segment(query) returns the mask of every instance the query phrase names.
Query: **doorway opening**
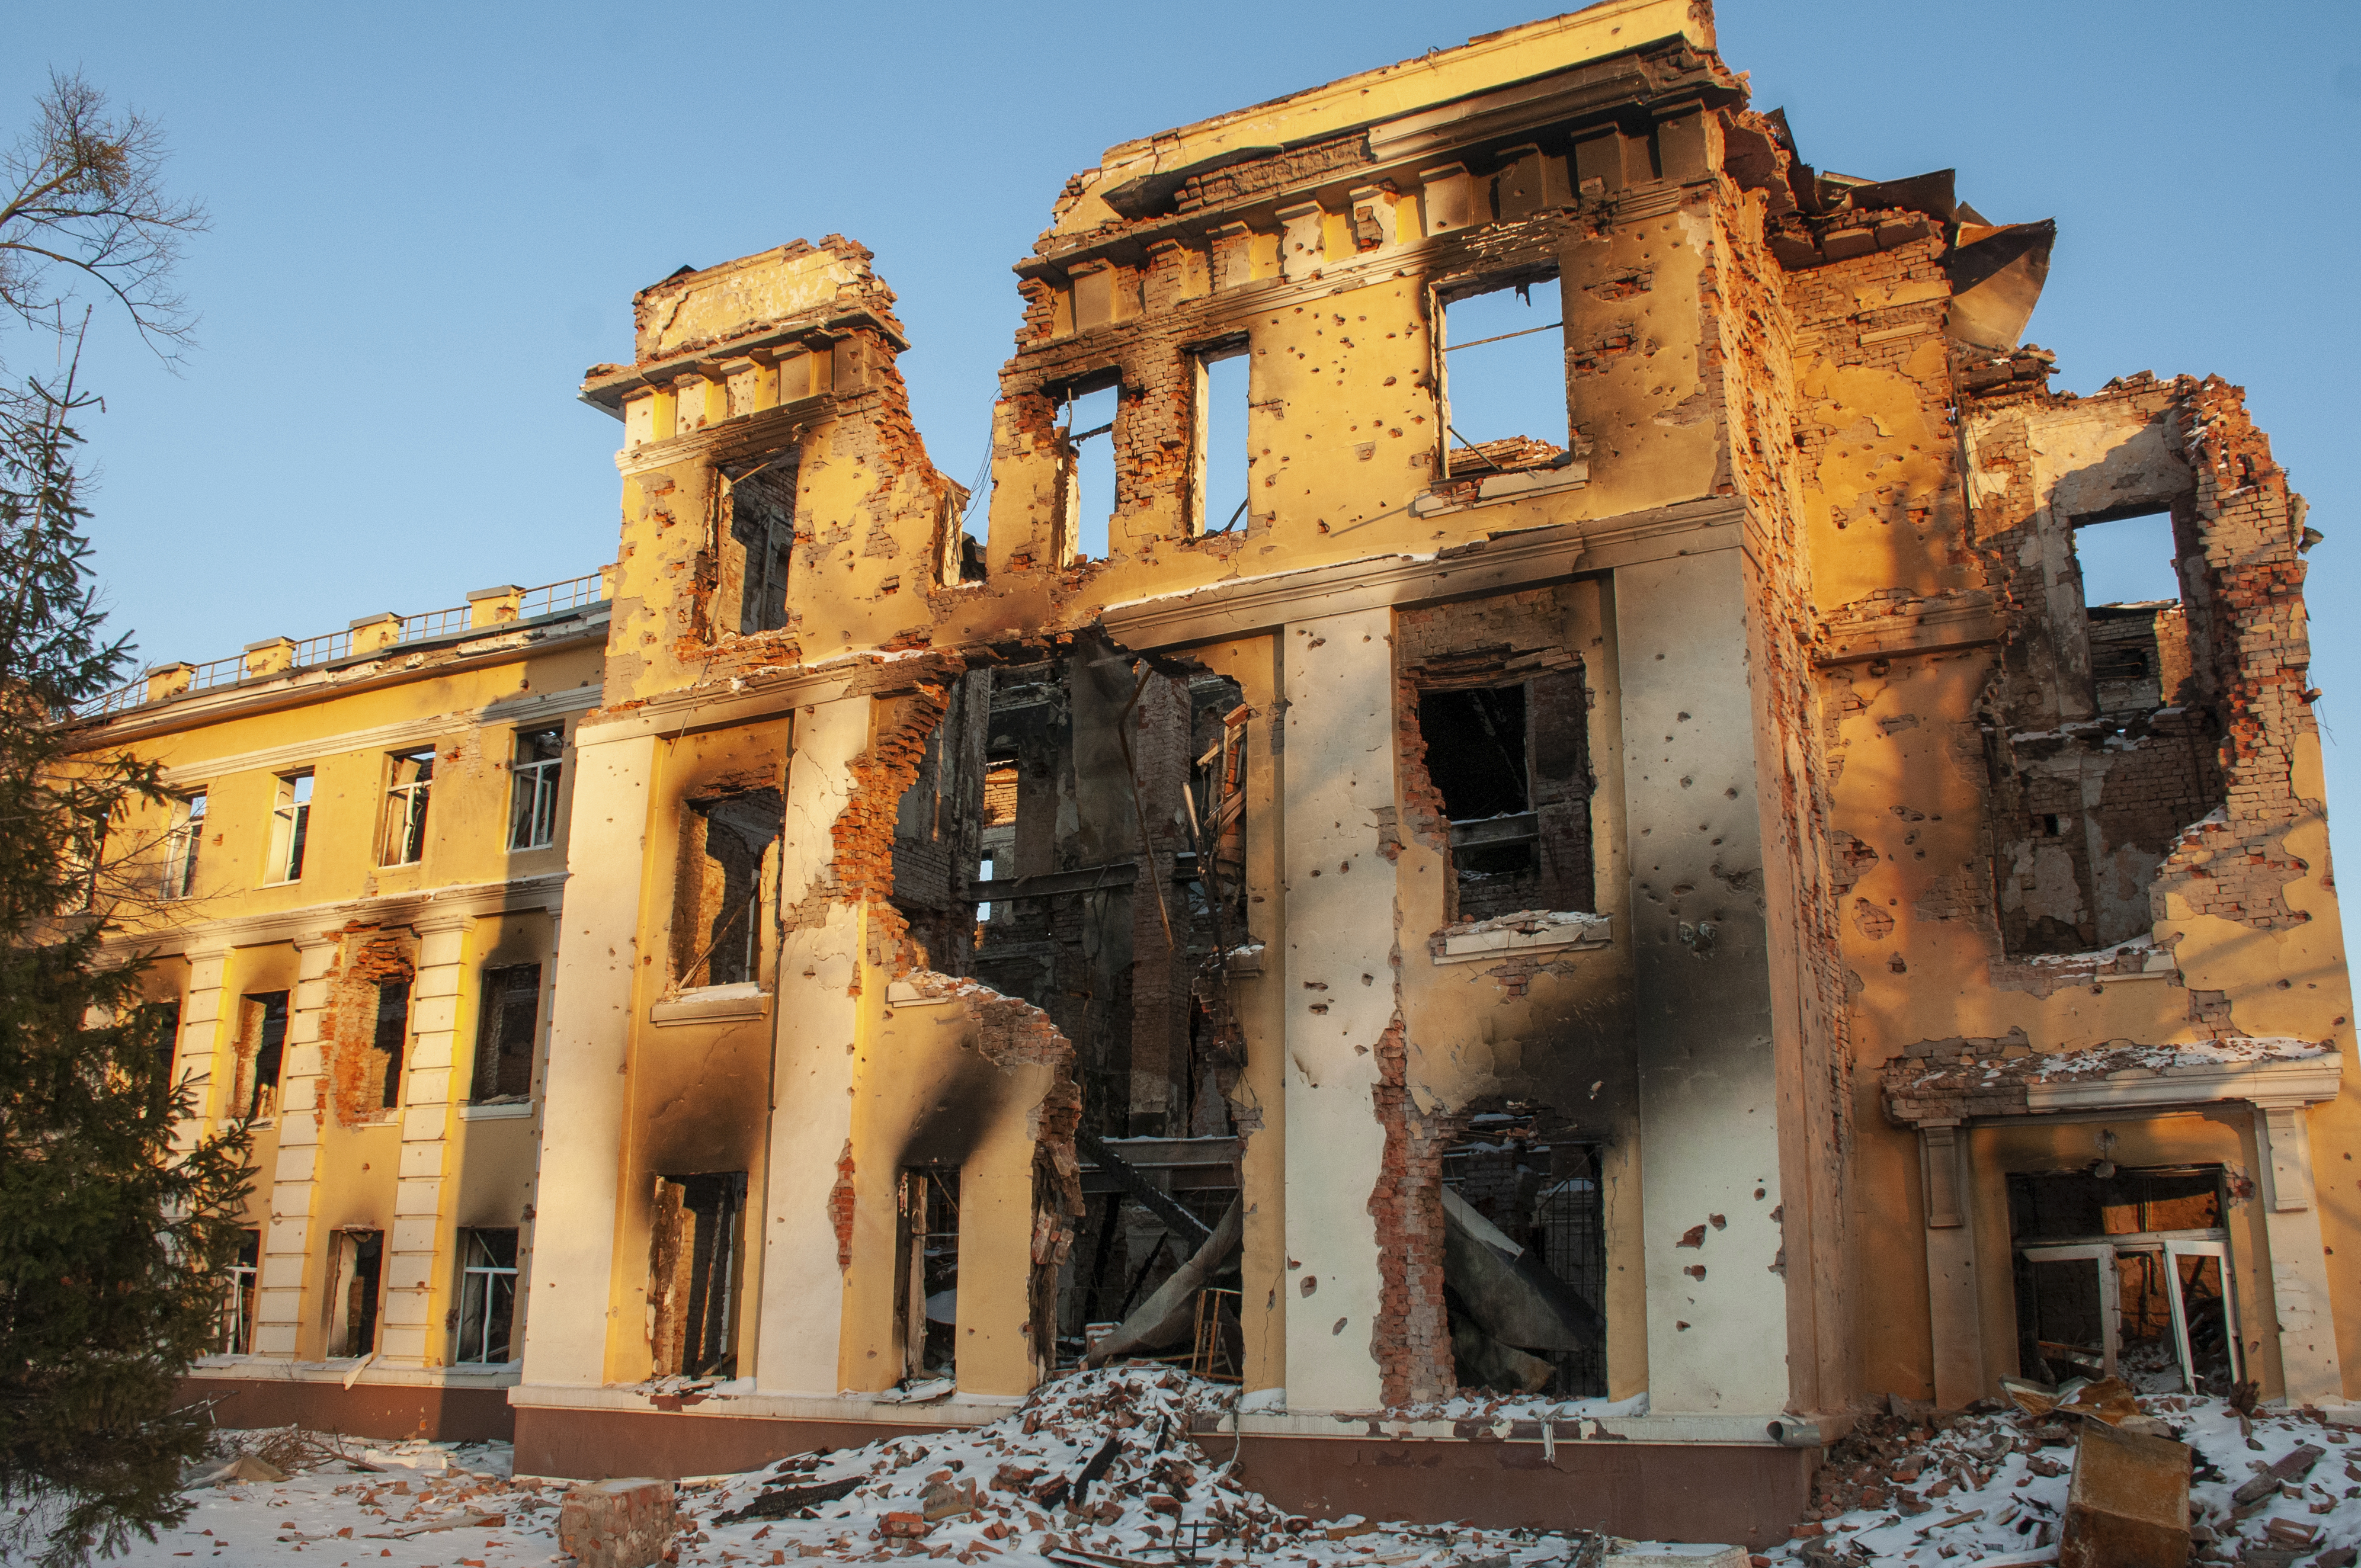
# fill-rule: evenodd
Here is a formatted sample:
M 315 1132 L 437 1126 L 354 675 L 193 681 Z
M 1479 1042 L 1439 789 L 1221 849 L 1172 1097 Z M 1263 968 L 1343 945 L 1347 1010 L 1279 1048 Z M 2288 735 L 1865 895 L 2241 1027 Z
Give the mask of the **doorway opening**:
M 2193 1392 L 2225 1394 L 2244 1376 L 2221 1167 L 2122 1168 L 2102 1159 L 2086 1171 L 2013 1175 L 2008 1178 L 2021 1373 L 2051 1384 L 2073 1377 L 2120 1376 L 2139 1393 Z

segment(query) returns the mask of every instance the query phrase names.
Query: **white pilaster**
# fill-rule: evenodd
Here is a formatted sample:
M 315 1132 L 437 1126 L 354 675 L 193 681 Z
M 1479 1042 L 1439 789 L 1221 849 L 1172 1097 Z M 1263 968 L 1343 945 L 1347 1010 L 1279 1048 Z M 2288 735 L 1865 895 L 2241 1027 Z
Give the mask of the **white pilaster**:
M 1380 1045 L 1400 1007 L 1393 973 L 1381 958 L 1394 947 L 1394 866 L 1379 850 L 1381 815 L 1394 806 L 1395 704 L 1390 610 L 1382 609 L 1290 624 L 1283 637 L 1284 749 L 1278 758 L 1284 837 L 1286 1048 L 1285 1307 L 1288 1405 L 1298 1410 L 1368 1410 L 1382 1405 L 1380 1372 L 1374 1347 L 1381 1287 L 1378 1241 L 1369 1202 L 1381 1177 L 1385 1136 L 1375 1104 Z M 1374 963 L 1377 982 L 1361 981 Z
M 258 1299 L 255 1352 L 258 1355 L 293 1358 L 299 1351 L 314 1209 L 319 1189 L 322 1122 L 320 1104 L 325 1069 L 322 1025 L 338 943 L 333 936 L 297 938 L 299 963 L 282 1052 L 275 1122 L 278 1147 L 269 1179 L 270 1221 L 264 1237 Z
M 782 933 L 774 1019 L 775 1083 L 770 1129 L 768 1189 L 760 1210 L 763 1231 L 753 1374 L 763 1393 L 831 1396 L 838 1392 L 845 1283 L 830 1199 L 851 1136 L 862 919 L 859 909 L 829 896 L 818 922 Z M 854 788 L 849 764 L 868 747 L 872 699 L 859 696 L 821 704 L 796 716 L 787 780 L 780 908 L 807 908 L 816 894 L 832 894 L 833 825 Z M 895 1180 L 889 1170 L 872 1174 L 872 1180 Z
M 1615 572 L 1628 840 L 1633 882 L 1631 928 L 1636 986 L 1651 1412 L 1777 1413 L 1789 1404 L 1787 1296 L 1780 1285 L 1784 1270 L 1811 1265 L 1784 1248 L 1768 926 L 1758 897 L 1739 885 L 1764 867 L 1741 552 L 1731 549 L 1620 567 Z
M 626 1106 L 648 811 L 656 741 L 637 734 L 602 741 L 588 728 L 577 736 L 577 762 L 568 839 L 568 879 L 556 971 L 535 1203 L 532 1300 L 518 1303 L 524 1325 L 524 1383 L 595 1387 L 603 1381 L 613 1292 L 614 1237 Z
M 387 1242 L 386 1285 L 379 1339 L 379 1360 L 397 1365 L 439 1365 L 447 1358 L 434 1310 L 438 1279 L 447 1282 L 452 1265 L 446 1257 L 449 1162 L 456 1112 L 454 1059 L 457 1000 L 464 967 L 467 916 L 448 916 L 416 924 L 421 942 L 412 984 L 395 1211 Z
M 2301 1101 L 2257 1102 L 2254 1117 L 2263 1213 L 2286 1398 L 2290 1404 L 2339 1404 L 2345 1397 L 2310 1148 L 2307 1106 Z

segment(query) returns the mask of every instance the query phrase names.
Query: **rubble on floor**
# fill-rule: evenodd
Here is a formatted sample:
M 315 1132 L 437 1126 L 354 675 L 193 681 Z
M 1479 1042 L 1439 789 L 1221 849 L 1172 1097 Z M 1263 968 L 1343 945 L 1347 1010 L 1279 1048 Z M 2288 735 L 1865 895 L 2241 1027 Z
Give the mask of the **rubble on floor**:
M 1866 1418 L 1832 1447 L 1815 1479 L 1811 1507 L 1792 1541 L 1762 1561 L 1861 1568 L 1873 1564 L 1984 1563 L 1988 1568 L 2059 1562 L 2082 1418 L 2029 1411 L 1987 1400 L 1957 1416 L 1896 1399 L 1891 1413 Z M 2239 1563 L 2248 1568 L 2352 1568 L 2361 1545 L 2361 1436 L 2311 1411 L 2272 1409 L 2243 1414 L 2224 1398 L 2159 1394 L 2136 1398 L 2136 1415 L 2113 1409 L 2115 1399 L 2092 1401 L 2121 1417 L 2118 1430 L 2169 1438 L 2189 1449 L 2190 1562 Z
M 877 1562 L 904 1556 L 1082 1568 L 1168 1568 L 1274 1562 L 1370 1568 L 1745 1568 L 1746 1553 L 1735 1547 L 1634 1542 L 1598 1535 L 1305 1518 L 1276 1507 L 1233 1477 L 1225 1439 L 1188 1437 L 1199 1416 L 1228 1406 L 1237 1390 L 1148 1363 L 1058 1377 L 998 1422 L 791 1457 L 765 1470 L 680 1482 L 671 1561 L 678 1564 L 785 1564 L 807 1559 Z M 190 1517 L 152 1542 L 135 1541 L 119 1562 L 174 1568 L 181 1560 L 245 1563 L 301 1556 L 323 1568 L 511 1568 L 567 1562 L 557 1537 L 562 1504 L 579 1483 L 511 1475 L 508 1444 L 369 1443 L 286 1431 L 223 1433 L 223 1459 L 265 1453 L 304 1461 L 276 1483 L 192 1474 Z

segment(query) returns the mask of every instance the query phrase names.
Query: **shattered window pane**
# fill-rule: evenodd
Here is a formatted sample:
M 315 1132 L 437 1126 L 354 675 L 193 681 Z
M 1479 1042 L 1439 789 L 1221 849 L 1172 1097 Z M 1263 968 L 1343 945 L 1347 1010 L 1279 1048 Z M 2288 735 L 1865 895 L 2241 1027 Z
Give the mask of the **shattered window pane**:
M 512 852 L 544 848 L 553 845 L 556 837 L 558 789 L 561 779 L 565 735 L 562 727 L 518 732 L 512 763 L 512 800 L 509 847 Z
M 540 965 L 517 965 L 484 970 L 472 1097 L 476 1103 L 520 1099 L 530 1093 L 536 1041 L 541 983 Z
M 433 747 L 391 755 L 379 864 L 389 866 L 415 863 L 423 857 L 435 752 Z

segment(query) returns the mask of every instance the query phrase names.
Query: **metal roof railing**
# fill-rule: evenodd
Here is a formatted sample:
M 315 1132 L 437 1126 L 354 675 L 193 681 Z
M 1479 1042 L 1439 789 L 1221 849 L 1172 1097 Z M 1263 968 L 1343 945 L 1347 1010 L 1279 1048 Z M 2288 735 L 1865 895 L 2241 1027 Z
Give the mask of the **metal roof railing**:
M 521 592 L 516 620 L 532 620 L 595 605 L 607 598 L 603 572 L 594 572 Z M 399 617 L 396 633 L 379 651 L 462 632 L 473 624 L 472 606 L 466 604 Z M 288 666 L 268 672 L 272 676 L 346 660 L 354 654 L 354 630 L 348 630 L 293 641 Z M 236 685 L 247 679 L 247 654 L 242 653 L 190 666 L 188 684 L 169 695 L 187 695 Z M 142 707 L 149 700 L 149 679 L 146 674 L 78 706 L 74 716 L 82 718 L 107 718 Z

